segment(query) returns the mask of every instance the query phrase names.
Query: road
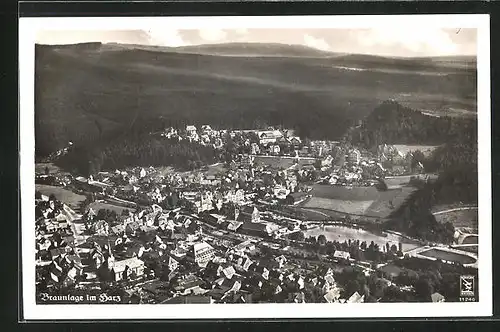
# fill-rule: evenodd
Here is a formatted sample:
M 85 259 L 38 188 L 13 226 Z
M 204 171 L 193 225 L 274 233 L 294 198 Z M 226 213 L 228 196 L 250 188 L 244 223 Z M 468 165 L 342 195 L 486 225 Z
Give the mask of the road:
M 461 207 L 459 208 L 454 208 L 440 211 L 432 213 L 434 214 L 432 215 L 437 215 L 447 213 L 456 211 L 469 210 L 476 210 L 479 208 L 477 207 Z
M 84 243 L 88 237 L 88 236 L 84 235 L 85 226 L 83 222 L 81 223 L 75 223 L 75 220 L 80 220 L 82 217 L 82 215 L 77 213 L 70 208 L 65 204 L 63 206 L 63 210 L 65 214 L 67 217 L 68 223 L 70 226 L 73 233 L 75 246 Z

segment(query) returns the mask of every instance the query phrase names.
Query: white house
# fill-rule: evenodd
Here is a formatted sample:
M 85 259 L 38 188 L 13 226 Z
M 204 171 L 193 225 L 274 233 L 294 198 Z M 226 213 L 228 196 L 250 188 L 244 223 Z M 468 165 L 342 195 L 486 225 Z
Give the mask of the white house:
M 119 261 L 115 261 L 112 265 L 112 270 L 115 276 L 115 281 L 122 280 L 128 278 L 133 274 L 137 277 L 143 276 L 144 272 L 144 262 L 136 257 L 132 257 L 124 260 Z

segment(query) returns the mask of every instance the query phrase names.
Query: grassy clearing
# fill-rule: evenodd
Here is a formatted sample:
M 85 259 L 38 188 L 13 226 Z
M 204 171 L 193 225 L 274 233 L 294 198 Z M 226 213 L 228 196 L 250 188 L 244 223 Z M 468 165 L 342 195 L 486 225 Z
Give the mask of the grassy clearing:
M 451 222 L 455 228 L 478 228 L 478 212 L 477 208 L 472 210 L 462 210 L 449 212 L 435 215 L 436 220 L 441 223 Z
M 274 168 L 281 168 L 286 169 L 290 167 L 294 164 L 294 160 L 290 158 L 268 157 L 255 157 L 255 164 L 257 165 L 261 165 L 268 166 Z
M 73 209 L 77 209 L 81 206 L 79 205 L 87 198 L 83 195 L 77 194 L 73 192 L 62 187 L 50 186 L 51 185 L 36 184 L 34 189 L 42 194 L 48 196 L 54 194 L 57 200 L 63 202 Z
M 124 207 L 117 205 L 111 204 L 103 202 L 94 202 L 89 205 L 89 208 L 91 208 L 96 212 L 97 212 L 102 209 L 106 209 L 114 211 L 119 215 L 125 210 L 127 210 L 133 212 L 136 210 L 133 208 Z
M 373 187 L 355 187 L 351 188 L 338 186 L 324 185 L 315 185 L 312 191 L 313 198 L 304 204 L 303 206 L 307 208 L 328 209 L 349 214 L 354 214 L 363 215 L 376 218 L 384 218 L 400 207 L 410 196 L 416 188 L 403 186 L 399 188 L 392 189 L 385 191 L 380 191 Z
M 316 184 L 310 193 L 314 197 L 333 199 L 358 201 L 377 200 L 380 196 L 380 192 L 374 187 L 354 187 L 350 188 L 348 187 Z
M 344 200 L 323 198 L 317 197 L 313 197 L 303 206 L 306 208 L 315 208 L 338 211 L 342 213 L 353 214 L 363 214 L 366 210 L 373 202 L 373 200 L 363 201 Z

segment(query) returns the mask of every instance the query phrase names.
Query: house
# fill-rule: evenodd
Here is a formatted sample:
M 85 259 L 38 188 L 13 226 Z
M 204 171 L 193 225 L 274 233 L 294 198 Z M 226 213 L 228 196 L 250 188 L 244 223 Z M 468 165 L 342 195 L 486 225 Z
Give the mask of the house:
M 111 233 L 116 234 L 114 235 L 119 235 L 121 236 L 125 231 L 125 226 L 124 228 L 123 224 L 118 224 L 112 227 L 111 228 Z
M 195 138 L 193 137 L 197 136 L 197 128 L 193 125 L 189 125 L 187 126 L 186 127 L 186 132 L 188 137 Z
M 251 152 L 252 155 L 259 154 L 260 152 L 260 148 L 258 144 L 256 143 L 252 143 L 250 148 Z
M 324 299 L 329 303 L 331 303 L 338 302 L 338 301 L 340 297 L 340 289 L 336 287 L 333 287 L 335 288 L 331 288 L 324 296 Z
M 227 267 L 222 269 L 222 272 L 224 276 L 228 279 L 232 279 L 232 278 L 236 273 L 236 272 L 233 266 L 229 266 Z
M 320 163 L 321 165 L 321 167 L 330 167 L 332 165 L 333 161 L 333 157 L 331 155 L 327 155 L 326 157 L 322 159 Z
M 360 151 L 356 149 L 354 149 L 349 152 L 347 160 L 348 162 L 354 164 L 358 164 L 360 163 L 361 155 Z
M 273 188 L 273 193 L 276 198 L 279 199 L 283 200 L 287 198 L 288 194 L 290 194 L 290 190 L 280 185 L 278 185 Z
M 125 232 L 129 234 L 133 234 L 134 233 L 138 230 L 139 230 L 140 226 L 141 226 L 138 222 L 134 221 L 126 224 L 125 228 Z
M 202 125 L 201 128 L 201 132 L 208 135 L 212 135 L 213 131 L 214 132 L 210 125 Z
M 190 275 L 185 278 L 178 280 L 176 286 L 174 286 L 174 290 L 180 294 L 183 295 L 194 294 L 196 295 L 205 293 L 206 291 L 204 290 L 199 286 L 203 284 L 203 281 L 195 276 L 194 275 Z
M 283 255 L 281 255 L 275 258 L 275 259 L 278 263 L 279 264 L 279 268 L 282 268 L 287 261 L 286 257 Z
M 234 252 L 251 252 L 255 250 L 256 248 L 255 243 L 254 243 L 250 240 L 246 240 L 236 245 L 232 248 Z
M 364 294 L 362 297 L 358 292 L 354 292 L 351 296 L 347 301 L 347 303 L 363 303 L 364 301 Z
M 103 220 L 99 220 L 92 225 L 92 230 L 95 235 L 108 236 L 109 234 L 109 230 L 110 230 L 109 226 L 107 222 Z
M 59 230 L 63 230 L 68 228 L 68 223 L 65 221 L 61 222 L 53 221 L 48 221 L 45 226 L 48 233 L 52 233 L 57 231 Z
M 177 260 L 176 260 L 171 256 L 169 254 L 168 265 L 170 271 L 174 271 L 178 268 L 179 264 Z
M 279 155 L 281 150 L 279 145 L 273 145 L 271 146 L 270 147 L 270 153 L 274 155 Z
M 114 280 L 116 281 L 125 280 L 133 276 L 137 277 L 141 277 L 144 273 L 144 266 L 145 268 L 144 262 L 136 257 L 132 257 L 121 261 L 116 261 L 112 264 L 111 268 L 114 274 Z
M 277 140 L 283 137 L 283 134 L 278 130 L 268 130 L 266 131 L 261 131 L 257 132 L 258 137 L 259 139 L 259 143 L 262 145 L 272 144 L 276 143 Z
M 296 148 L 298 148 L 302 142 L 300 138 L 296 136 L 291 136 L 293 137 L 289 137 L 288 140 L 289 143 Z
M 333 257 L 336 259 L 343 260 L 349 260 L 350 258 L 350 253 L 348 252 L 336 250 L 334 253 Z
M 205 267 L 208 263 L 210 261 L 215 257 L 215 250 L 212 246 L 205 242 L 198 242 L 193 245 L 187 253 L 187 257 L 192 260 L 201 267 Z
M 236 232 L 243 223 L 244 222 L 234 221 L 230 221 L 227 227 L 228 230 L 231 231 Z
M 241 204 L 243 203 L 245 199 L 244 192 L 242 189 L 237 189 L 239 190 L 230 190 L 225 196 L 225 201 L 227 202 L 231 202 L 237 204 Z

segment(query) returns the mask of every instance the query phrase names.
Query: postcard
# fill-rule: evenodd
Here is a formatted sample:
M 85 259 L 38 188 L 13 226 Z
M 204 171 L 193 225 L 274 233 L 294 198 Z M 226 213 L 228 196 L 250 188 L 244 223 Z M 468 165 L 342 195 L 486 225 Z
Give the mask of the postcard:
M 455 15 L 203 17 L 107 17 L 21 18 L 19 27 L 21 223 L 22 241 L 22 313 L 25 320 L 174 319 L 438 317 L 488 316 L 492 314 L 490 72 L 489 63 L 489 15 Z

